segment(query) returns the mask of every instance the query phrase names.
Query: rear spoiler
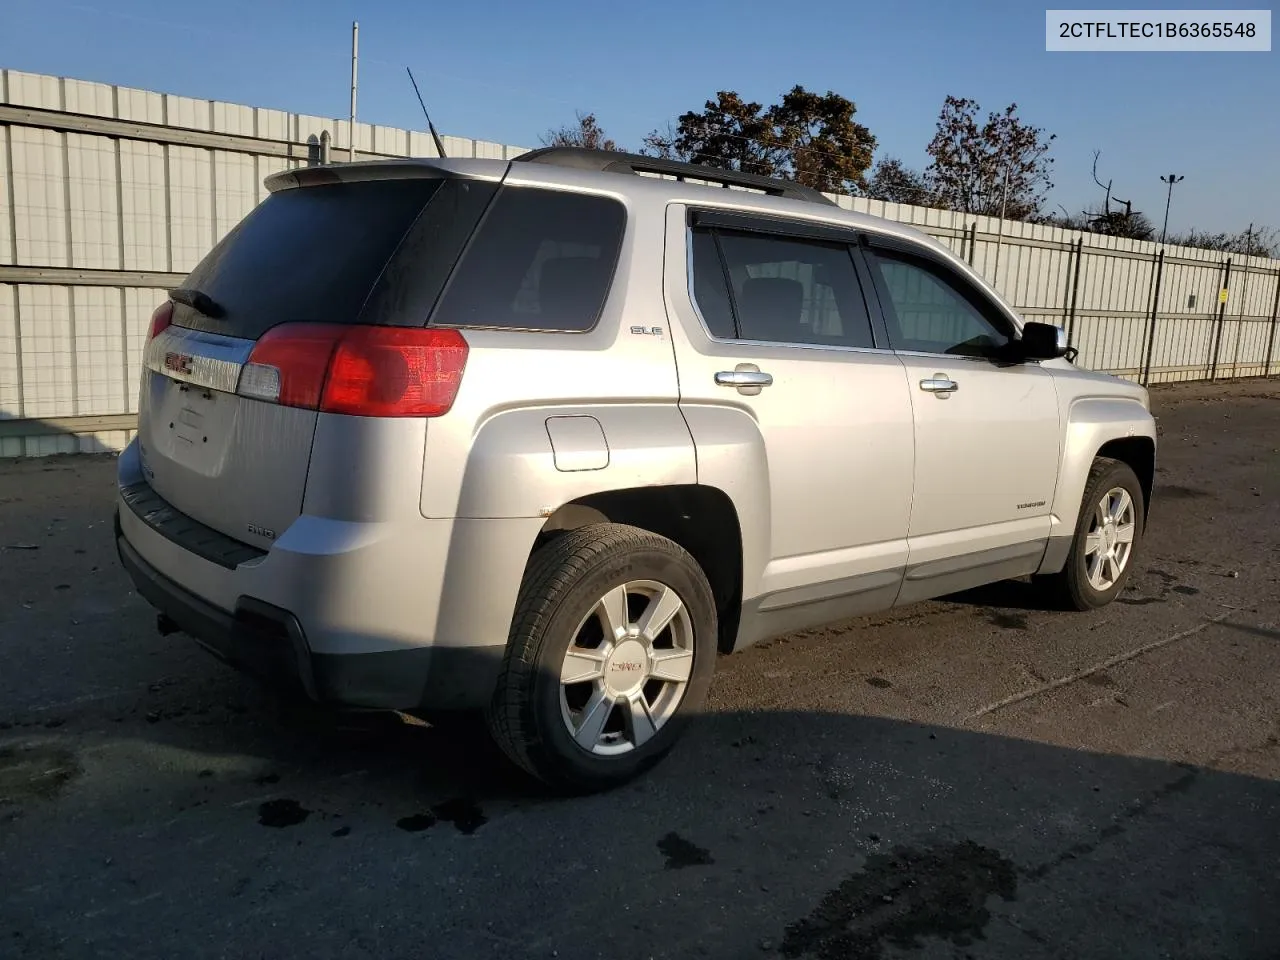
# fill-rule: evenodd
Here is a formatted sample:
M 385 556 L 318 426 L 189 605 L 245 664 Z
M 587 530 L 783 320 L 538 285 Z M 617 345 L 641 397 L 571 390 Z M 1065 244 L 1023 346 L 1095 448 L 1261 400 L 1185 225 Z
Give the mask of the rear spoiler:
M 263 179 L 265 187 L 272 193 L 295 188 L 347 182 L 463 176 L 471 178 L 497 181 L 503 179 L 509 167 L 509 161 L 496 160 L 488 161 L 415 158 L 381 160 L 307 167 L 275 173 Z

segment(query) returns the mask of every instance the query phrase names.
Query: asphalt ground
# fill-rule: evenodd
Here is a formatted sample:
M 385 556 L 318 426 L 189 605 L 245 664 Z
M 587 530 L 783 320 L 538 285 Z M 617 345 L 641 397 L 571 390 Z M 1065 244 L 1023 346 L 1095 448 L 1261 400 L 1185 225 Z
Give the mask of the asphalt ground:
M 479 731 L 437 729 L 391 717 L 339 718 L 279 701 L 178 635 L 163 637 L 116 562 L 111 536 L 114 459 L 93 456 L 0 462 L 0 958 L 207 958 L 752 957 L 1280 958 L 1280 383 L 1155 388 L 1162 449 L 1148 532 L 1129 591 L 1114 605 L 1089 615 L 1045 611 L 1019 582 L 803 633 L 719 660 L 710 710 L 661 766 L 635 784 L 593 798 L 554 798 L 510 770 Z

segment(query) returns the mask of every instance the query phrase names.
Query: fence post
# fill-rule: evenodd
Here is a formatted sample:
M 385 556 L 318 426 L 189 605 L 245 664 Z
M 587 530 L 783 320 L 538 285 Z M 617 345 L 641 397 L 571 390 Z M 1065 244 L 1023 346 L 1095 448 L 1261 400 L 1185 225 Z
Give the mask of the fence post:
M 1142 378 L 1143 387 L 1149 385 L 1151 364 L 1155 338 L 1158 306 L 1162 282 L 1162 275 L 1165 256 L 1165 251 L 1162 247 L 1158 254 L 1154 284 L 1152 295 L 1150 316 L 1148 322 L 1148 336 Z
M 971 223 L 968 232 L 969 237 L 968 256 L 968 264 L 972 267 L 974 262 L 974 258 L 976 243 L 976 238 L 977 226 L 976 221 Z
M 1280 317 L 1280 270 L 1278 268 L 1276 278 L 1277 283 L 1272 315 L 1270 322 L 1266 356 L 1263 376 L 1268 378 L 1271 374 L 1271 369 L 1278 317 Z
M 1071 278 L 1073 261 L 1076 251 L 1074 242 L 1068 249 L 1068 257 L 1065 272 L 1065 281 L 1063 295 L 1063 328 L 1066 329 L 1069 312 L 1069 307 L 1071 288 Z
M 1068 345 L 1074 346 L 1073 332 L 1076 317 L 1078 294 L 1083 254 L 1083 235 L 1077 239 L 1075 247 L 1075 267 L 1071 290 L 1070 306 L 1067 321 L 1067 335 Z
M 1216 375 L 1222 336 L 1226 305 L 1226 301 L 1221 299 L 1222 292 L 1228 290 L 1232 262 L 1232 258 L 1228 257 L 1224 265 L 1223 279 L 1220 287 L 1218 313 L 1216 324 L 1216 332 L 1212 346 L 1212 352 L 1208 379 L 1212 382 L 1216 380 Z
M 1239 378 L 1239 358 L 1247 305 L 1247 292 L 1250 274 L 1250 264 L 1248 256 L 1246 256 L 1243 269 L 1243 279 L 1240 292 L 1240 302 L 1241 308 L 1238 316 L 1236 337 L 1232 363 L 1231 381 L 1236 382 Z

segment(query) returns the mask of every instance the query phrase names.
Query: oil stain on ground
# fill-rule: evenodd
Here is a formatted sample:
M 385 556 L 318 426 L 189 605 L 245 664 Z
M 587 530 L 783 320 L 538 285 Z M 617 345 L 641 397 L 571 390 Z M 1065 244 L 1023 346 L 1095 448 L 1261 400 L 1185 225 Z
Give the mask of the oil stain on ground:
M 1029 629 L 1028 621 L 1026 614 L 995 611 L 991 611 L 987 614 L 989 622 L 998 627 L 1005 629 L 1025 630 Z
M 312 811 L 302 808 L 297 800 L 282 798 L 263 802 L 259 807 L 259 824 L 275 828 L 282 828 L 297 825 L 306 820 Z
M 1180 500 L 1206 498 L 1212 496 L 1209 492 L 1203 489 L 1180 485 L 1163 485 L 1156 487 L 1152 499 L 1163 499 Z
M 43 744 L 0 748 L 0 807 L 32 800 L 51 800 L 57 797 L 68 784 L 82 773 L 82 769 L 73 752 L 61 746 Z
M 397 827 L 407 832 L 420 832 L 429 828 L 440 822 L 450 822 L 463 834 L 470 835 L 486 823 L 488 819 L 474 800 L 464 797 L 447 800 L 433 806 L 428 811 L 400 818 L 397 822 Z
M 700 847 L 675 833 L 671 832 L 660 839 L 657 844 L 659 851 L 666 857 L 665 869 L 681 869 L 694 866 L 702 866 L 714 864 L 714 859 L 707 849 Z
M 897 846 L 892 853 L 869 855 L 865 867 L 825 895 L 815 910 L 807 917 L 788 926 L 780 950 L 785 957 L 816 957 L 820 960 L 880 960 L 887 945 L 902 949 L 920 949 L 922 938 L 933 937 L 963 947 L 981 938 L 991 915 L 986 903 L 993 894 L 1011 902 L 1016 896 L 1017 880 L 1014 864 L 997 852 L 969 841 L 918 849 Z
M 452 822 L 459 832 L 470 835 L 487 822 L 487 818 L 475 801 L 467 798 L 457 798 L 445 801 L 432 807 L 432 812 L 441 821 Z

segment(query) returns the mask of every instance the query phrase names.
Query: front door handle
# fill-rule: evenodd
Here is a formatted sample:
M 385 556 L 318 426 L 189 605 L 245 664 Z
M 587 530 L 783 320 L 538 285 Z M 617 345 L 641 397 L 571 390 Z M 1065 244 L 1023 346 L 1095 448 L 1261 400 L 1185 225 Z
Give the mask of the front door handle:
M 733 371 L 720 371 L 715 374 L 715 381 L 717 385 L 739 387 L 760 387 L 772 385 L 773 381 L 772 375 L 756 370 L 735 370 Z
M 944 374 L 936 373 L 932 378 L 922 379 L 919 384 L 921 390 L 933 393 L 940 399 L 946 399 L 957 390 L 959 385 Z
M 735 365 L 734 371 L 716 371 L 714 378 L 716 385 L 735 387 L 742 396 L 754 396 L 760 393 L 763 387 L 771 385 L 774 381 L 770 374 L 762 372 L 755 363 L 743 362 Z

